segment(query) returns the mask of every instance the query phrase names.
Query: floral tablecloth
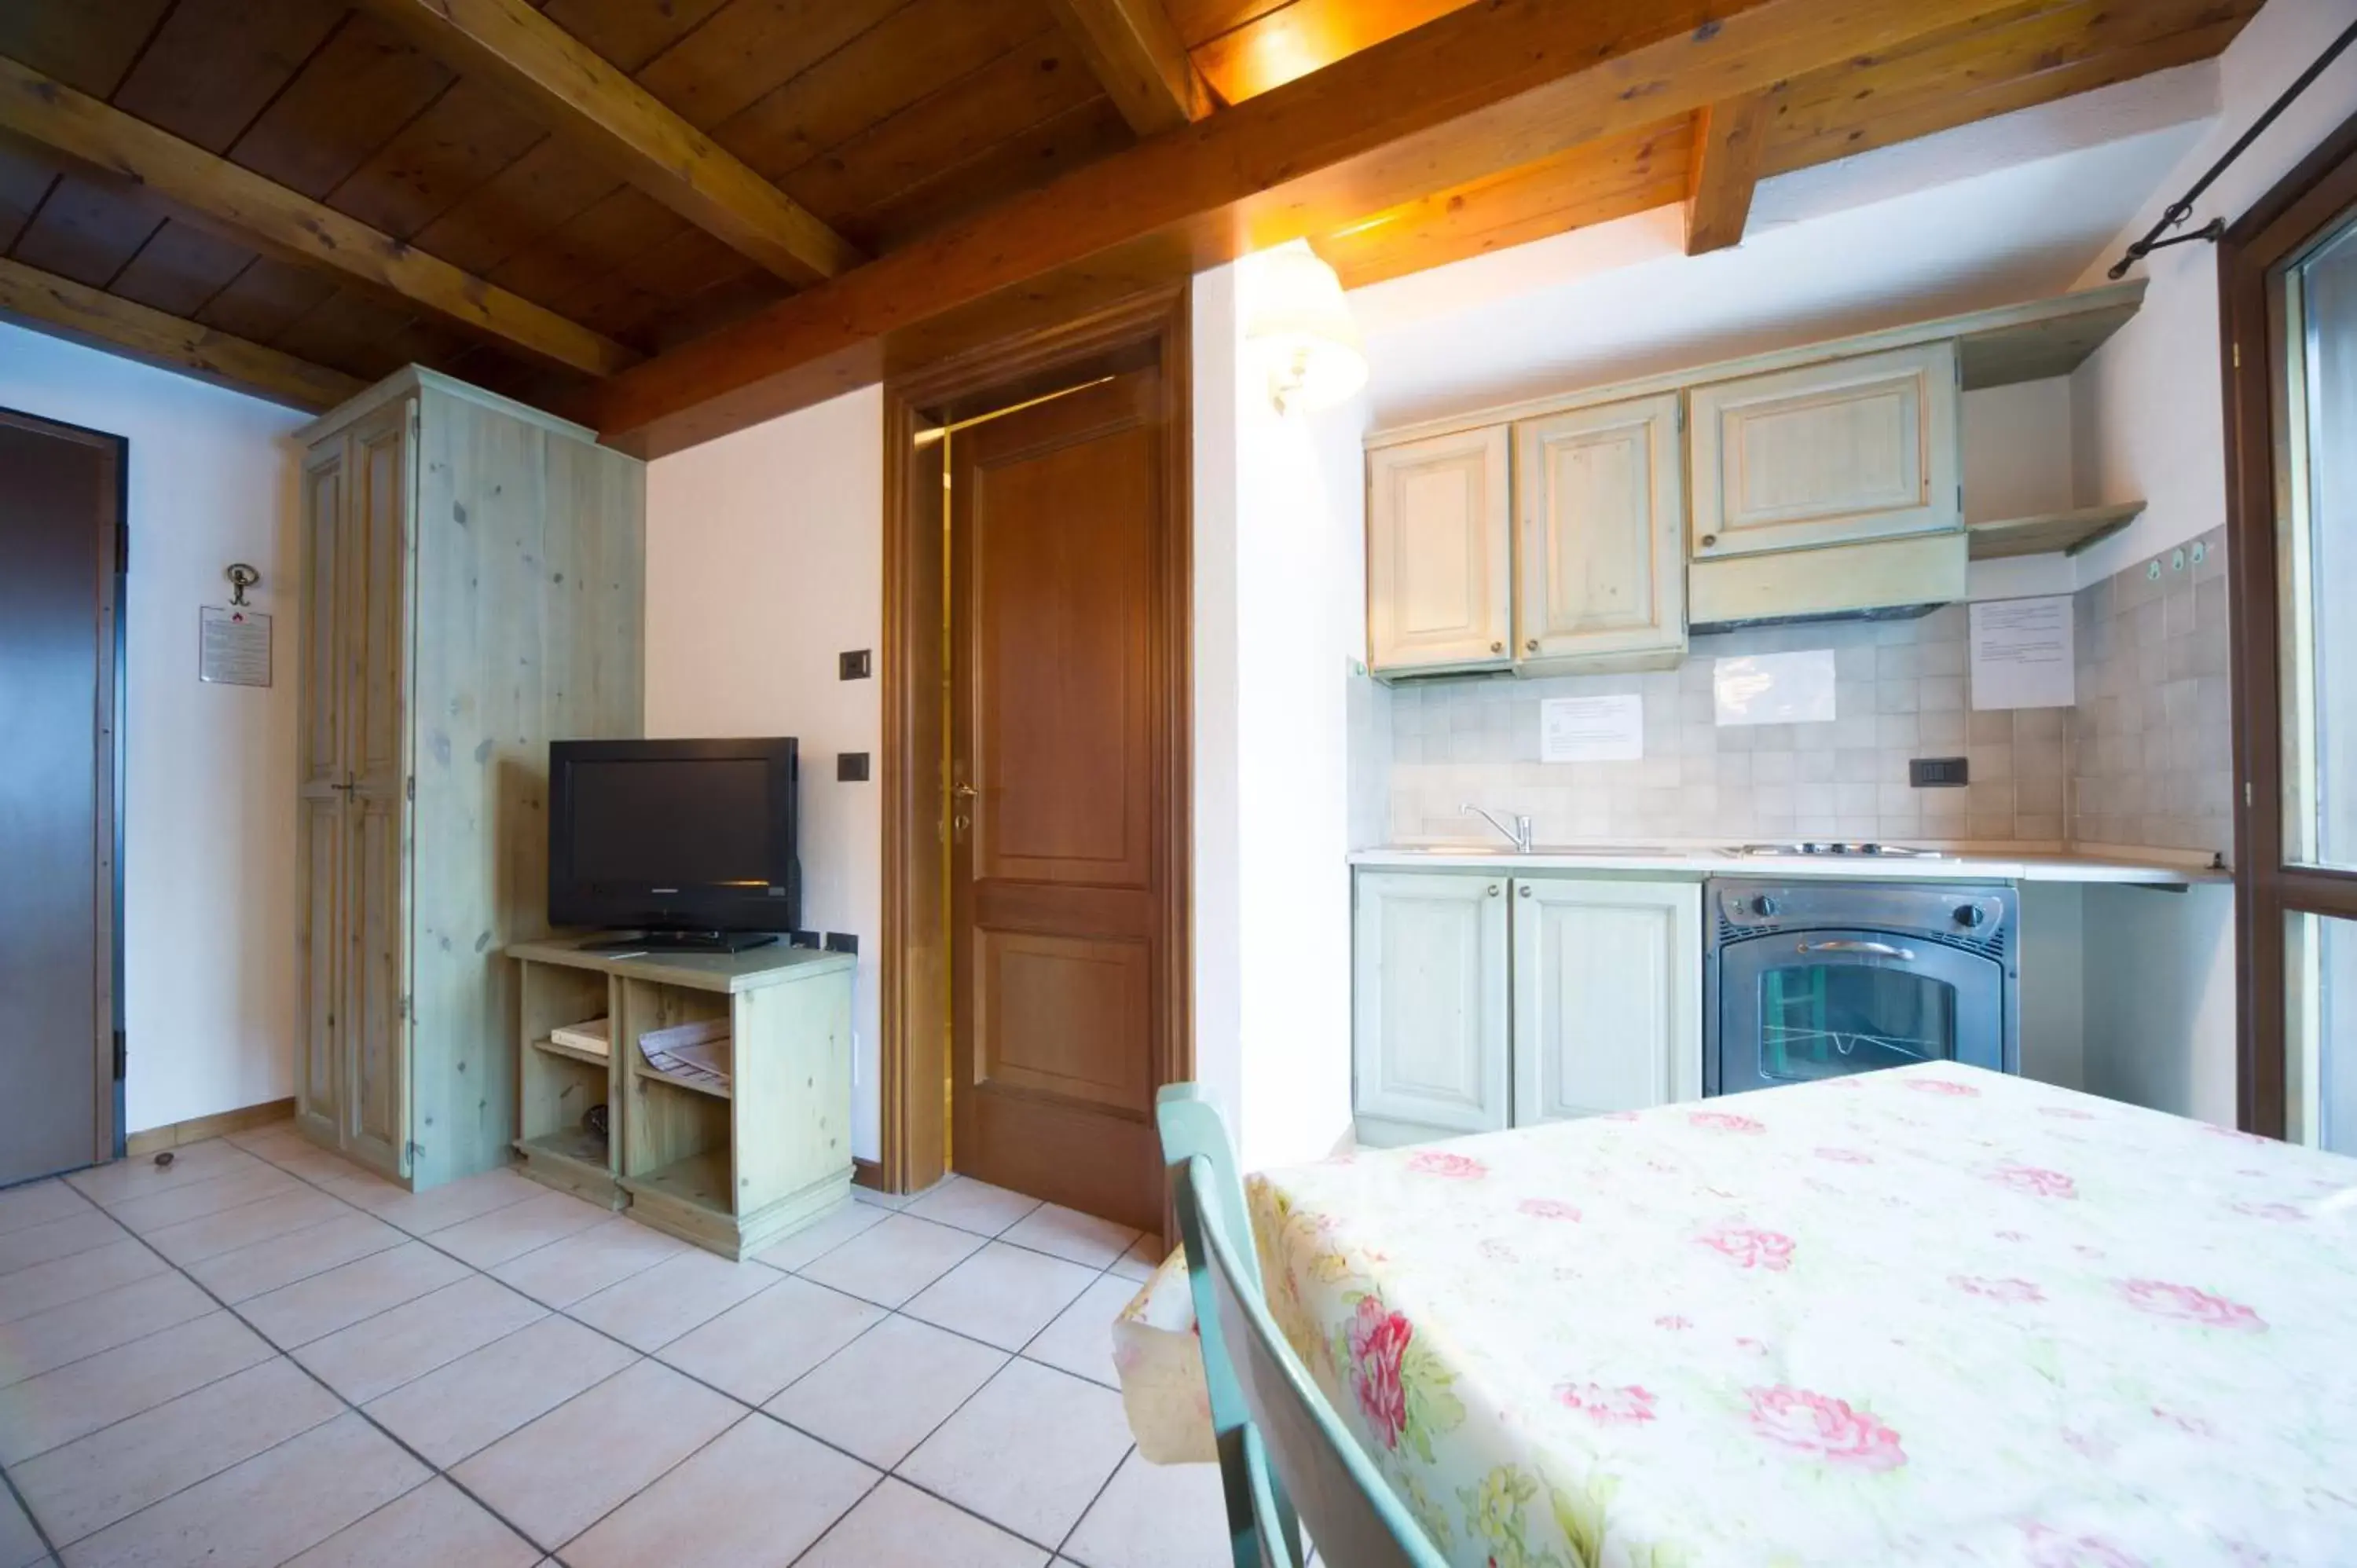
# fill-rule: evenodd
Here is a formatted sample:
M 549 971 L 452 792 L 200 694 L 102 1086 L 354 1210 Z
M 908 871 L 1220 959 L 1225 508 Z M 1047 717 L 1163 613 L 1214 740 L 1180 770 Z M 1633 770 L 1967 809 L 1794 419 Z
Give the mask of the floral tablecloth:
M 1996 1563 L 2114 1568 L 2137 1563 L 2357 1563 L 2357 1163 L 1970 1068 L 1930 1066 L 1272 1171 L 1247 1184 L 1271 1307 L 1313 1373 L 1450 1561 L 1466 1564 Z M 1163 1278 L 1131 1310 L 1133 1326 L 1184 1299 L 1183 1279 Z M 1186 1448 L 1169 1429 L 1147 1451 Z

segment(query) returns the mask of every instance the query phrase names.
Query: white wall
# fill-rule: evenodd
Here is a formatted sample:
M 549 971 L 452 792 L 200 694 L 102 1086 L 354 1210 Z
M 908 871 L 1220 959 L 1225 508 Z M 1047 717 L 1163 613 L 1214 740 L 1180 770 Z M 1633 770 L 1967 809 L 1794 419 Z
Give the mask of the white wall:
M 860 946 L 855 1003 L 854 1153 L 872 1160 L 878 1152 L 877 946 L 881 926 L 879 683 L 838 681 L 837 653 L 878 647 L 882 622 L 882 415 L 880 389 L 867 389 L 651 463 L 647 482 L 647 727 L 651 737 L 792 735 L 801 742 L 800 835 L 803 928 L 856 934 Z M 837 783 L 835 755 L 850 750 L 871 753 L 871 782 Z
M 125 615 L 124 993 L 127 1053 L 125 1131 L 136 1132 L 291 1095 L 295 946 L 295 714 L 298 605 L 297 452 L 286 438 L 306 415 L 107 353 L 0 323 L 0 405 L 128 437 L 131 559 Z M 227 602 L 223 569 L 234 560 L 253 564 L 264 575 L 252 601 L 274 618 L 274 684 L 267 689 L 206 685 L 196 678 L 199 606 Z

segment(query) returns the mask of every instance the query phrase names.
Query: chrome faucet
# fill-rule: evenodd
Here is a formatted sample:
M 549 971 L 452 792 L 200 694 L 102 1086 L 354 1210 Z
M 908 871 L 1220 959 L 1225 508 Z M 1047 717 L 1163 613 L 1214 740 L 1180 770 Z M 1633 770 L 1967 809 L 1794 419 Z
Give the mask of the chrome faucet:
M 1530 816 L 1518 814 L 1512 817 L 1511 825 L 1486 808 L 1469 802 L 1460 805 L 1460 814 L 1479 815 L 1512 842 L 1515 851 L 1520 854 L 1530 854 L 1533 849 L 1533 820 Z

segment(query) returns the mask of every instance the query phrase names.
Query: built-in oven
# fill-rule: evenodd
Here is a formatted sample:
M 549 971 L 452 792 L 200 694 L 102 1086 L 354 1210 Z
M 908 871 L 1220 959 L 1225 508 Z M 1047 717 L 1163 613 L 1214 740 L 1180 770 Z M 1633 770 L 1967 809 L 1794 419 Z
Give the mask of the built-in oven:
M 1710 935 L 1706 963 L 1705 1093 L 1726 1094 L 1926 1061 L 1952 1060 L 2008 1072 L 2018 1071 L 2018 906 L 2013 888 L 1996 884 L 1892 883 L 1826 879 L 1712 878 L 1705 885 Z

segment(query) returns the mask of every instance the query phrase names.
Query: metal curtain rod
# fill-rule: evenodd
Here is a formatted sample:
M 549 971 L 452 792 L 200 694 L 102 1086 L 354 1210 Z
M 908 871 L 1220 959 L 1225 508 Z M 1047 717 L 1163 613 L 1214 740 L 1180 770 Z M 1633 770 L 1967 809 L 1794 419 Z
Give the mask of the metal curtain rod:
M 2131 244 L 2120 260 L 2110 268 L 2106 276 L 2117 281 L 2132 265 L 2157 249 L 2200 240 L 2217 241 L 2225 231 L 2224 220 L 2214 218 L 2200 229 L 2164 239 L 2162 235 L 2189 219 L 2194 203 L 2207 189 L 2332 62 L 2357 39 L 2357 23 L 2352 23 L 2248 128 L 2179 200 L 2171 204 L 2144 237 Z

